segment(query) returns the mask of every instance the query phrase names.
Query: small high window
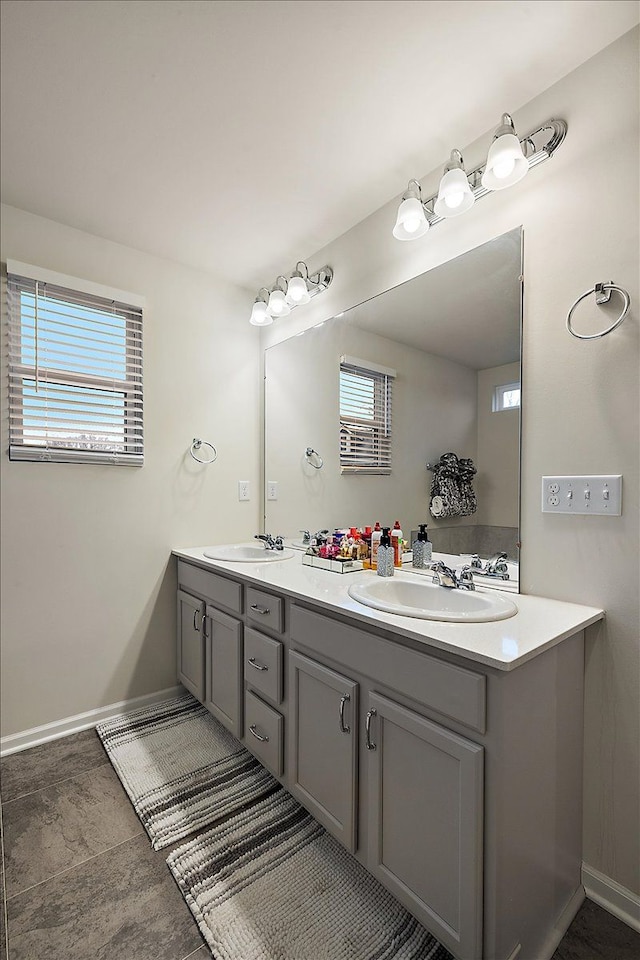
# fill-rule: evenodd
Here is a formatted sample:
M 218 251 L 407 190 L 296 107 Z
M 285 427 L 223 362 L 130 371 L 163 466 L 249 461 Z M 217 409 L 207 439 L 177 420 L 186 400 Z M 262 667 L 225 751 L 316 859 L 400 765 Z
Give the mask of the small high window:
M 143 465 L 142 352 L 142 307 L 75 288 L 73 279 L 8 262 L 10 459 Z M 87 289 L 105 290 L 85 283 Z
M 340 364 L 340 390 L 339 397 L 340 419 L 340 464 L 342 473 L 379 474 L 391 474 L 392 386 L 396 371 L 365 361 L 350 357 L 342 357 Z
M 499 385 L 494 388 L 492 411 L 495 412 L 520 408 L 521 385 L 519 381 L 506 384 Z

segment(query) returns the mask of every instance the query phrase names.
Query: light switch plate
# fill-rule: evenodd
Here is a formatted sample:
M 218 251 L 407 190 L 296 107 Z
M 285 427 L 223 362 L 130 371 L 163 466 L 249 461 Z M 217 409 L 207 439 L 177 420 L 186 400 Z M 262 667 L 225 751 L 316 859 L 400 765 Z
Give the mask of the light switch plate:
M 542 512 L 586 515 L 621 516 L 622 475 L 599 475 L 597 476 L 556 476 L 542 478 Z

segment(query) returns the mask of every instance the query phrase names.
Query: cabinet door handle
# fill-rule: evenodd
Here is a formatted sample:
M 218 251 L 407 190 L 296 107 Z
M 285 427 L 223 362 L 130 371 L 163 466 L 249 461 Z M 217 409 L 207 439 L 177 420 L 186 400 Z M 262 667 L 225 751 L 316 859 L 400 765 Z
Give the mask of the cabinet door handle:
M 202 622 L 204 618 L 203 616 L 201 620 L 200 626 L 197 625 L 197 616 L 200 611 L 196 608 L 194 611 L 193 620 L 193 625 L 195 632 L 199 632 L 202 626 Z
M 269 736 L 262 736 L 257 733 L 257 728 L 255 724 L 249 725 L 249 730 L 254 737 L 259 741 L 264 743 L 265 742 L 269 742 Z
M 345 703 L 350 700 L 350 695 L 346 694 L 341 697 L 339 711 L 339 723 L 340 731 L 346 734 L 350 733 L 351 728 L 347 725 L 345 725 L 344 719 L 344 715 Z
M 253 658 L 249 658 L 248 662 L 256 669 L 260 671 L 268 671 L 268 666 L 259 663 Z
M 368 711 L 366 718 L 365 724 L 366 736 L 366 748 L 369 750 L 376 750 L 376 744 L 371 741 L 371 721 L 373 717 L 377 715 L 377 711 L 374 708 Z
M 257 604 L 251 604 L 250 609 L 262 615 L 267 615 L 271 612 L 269 608 L 262 607 Z

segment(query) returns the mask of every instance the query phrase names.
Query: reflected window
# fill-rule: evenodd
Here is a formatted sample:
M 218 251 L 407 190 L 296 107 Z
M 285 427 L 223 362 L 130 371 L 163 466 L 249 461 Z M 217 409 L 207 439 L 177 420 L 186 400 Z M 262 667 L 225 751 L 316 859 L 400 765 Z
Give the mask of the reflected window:
M 520 407 L 521 390 L 521 385 L 519 381 L 506 384 L 499 385 L 494 388 L 492 411 L 497 412 L 512 409 L 516 409 Z
M 339 395 L 340 420 L 339 425 L 341 473 L 391 474 L 392 388 L 395 371 L 370 362 L 342 356 L 340 366 Z

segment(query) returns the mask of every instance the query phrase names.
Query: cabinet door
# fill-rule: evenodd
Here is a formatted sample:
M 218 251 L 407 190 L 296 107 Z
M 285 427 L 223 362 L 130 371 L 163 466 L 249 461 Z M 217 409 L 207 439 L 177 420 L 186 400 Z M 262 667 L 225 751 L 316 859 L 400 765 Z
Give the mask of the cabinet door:
M 179 589 L 177 595 L 177 677 L 189 692 L 202 703 L 204 699 L 204 645 L 202 625 L 205 612 L 205 606 L 204 602 Z
M 292 651 L 289 655 L 291 700 L 290 751 L 291 793 L 352 853 L 356 848 L 358 684 L 302 655 Z
M 459 736 L 382 696 L 372 693 L 368 702 L 369 793 L 370 813 L 368 852 L 369 869 L 437 938 L 457 956 L 472 960 L 482 957 L 482 834 L 483 812 L 483 748 Z
M 242 695 L 243 673 L 242 622 L 207 605 L 206 610 L 205 635 L 205 705 L 213 715 L 237 737 L 242 738 Z

